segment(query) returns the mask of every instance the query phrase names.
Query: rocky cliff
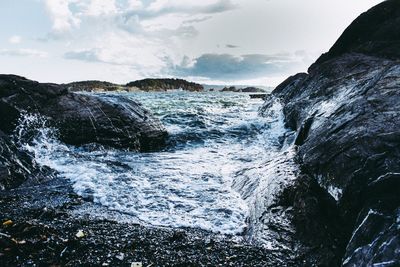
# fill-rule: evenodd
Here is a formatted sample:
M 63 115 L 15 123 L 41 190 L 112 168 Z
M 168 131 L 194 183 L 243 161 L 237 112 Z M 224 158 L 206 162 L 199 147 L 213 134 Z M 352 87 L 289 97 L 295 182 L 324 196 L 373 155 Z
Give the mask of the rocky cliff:
M 284 197 L 288 206 L 294 207 L 294 222 L 299 237 L 314 248 L 325 248 L 313 253 L 325 254 L 319 264 L 323 265 L 364 266 L 399 266 L 400 260 L 400 104 L 400 0 L 390 0 L 382 3 L 363 14 L 350 25 L 328 53 L 324 54 L 309 68 L 308 73 L 301 73 L 289 78 L 276 88 L 271 94 L 282 102 L 287 126 L 296 131 L 297 160 L 301 167 L 302 172 L 294 188 L 288 189 Z M 263 107 L 262 112 L 268 111 L 271 101 L 267 100 Z
M 136 151 L 149 151 L 159 148 L 163 145 L 167 135 L 166 131 L 158 119 L 154 118 L 151 114 L 138 103 L 126 98 L 117 99 L 119 103 L 115 103 L 115 98 L 101 98 L 91 95 L 72 93 L 62 86 L 55 84 L 43 84 L 13 75 L 0 75 L 0 144 L 1 148 L 0 155 L 0 183 L 3 188 L 13 187 L 36 175 L 46 177 L 45 173 L 36 165 L 29 155 L 18 150 L 10 138 L 15 139 L 22 138 L 16 130 L 18 125 L 23 117 L 30 114 L 35 114 L 42 117 L 46 122 L 46 127 L 52 127 L 57 130 L 59 139 L 67 144 L 76 145 L 95 143 L 112 147 L 130 149 Z M 28 134 L 22 136 L 28 140 L 33 137 Z

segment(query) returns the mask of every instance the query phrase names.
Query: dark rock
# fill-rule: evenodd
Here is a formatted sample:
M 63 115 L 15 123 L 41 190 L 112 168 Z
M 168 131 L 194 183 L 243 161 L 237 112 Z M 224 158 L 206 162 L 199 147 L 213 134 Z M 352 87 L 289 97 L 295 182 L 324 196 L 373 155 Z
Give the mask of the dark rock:
M 256 93 L 262 93 L 266 91 L 260 88 L 254 87 L 247 87 L 240 89 L 241 92 Z
M 335 201 L 330 194 L 319 185 L 315 179 L 303 174 L 298 177 L 294 185 L 285 189 L 279 199 L 279 204 L 285 207 L 293 207 L 293 216 L 292 220 L 296 229 L 295 237 L 299 240 L 307 253 L 304 259 L 304 266 L 336 266 L 340 265 L 342 256 L 342 251 L 346 245 L 343 241 L 343 236 L 341 230 L 343 223 L 340 213 Z
M 47 180 L 52 178 L 54 173 L 47 168 L 38 166 L 34 161 L 31 156 L 26 153 L 21 151 L 16 147 L 15 143 L 10 140 L 9 136 L 0 131 L 0 190 L 14 188 L 29 180 L 31 183 L 40 182 Z
M 308 190 L 304 190 L 304 183 L 299 183 L 291 190 L 298 193 L 291 203 L 296 209 L 294 220 L 300 236 L 312 240 L 316 235 L 315 230 L 325 227 L 329 238 L 316 238 L 325 246 L 334 245 L 332 260 L 339 255 L 342 259 L 345 266 L 367 266 L 384 262 L 391 266 L 400 266 L 399 235 L 399 215 L 400 199 L 399 195 L 400 151 L 400 52 L 399 48 L 400 32 L 400 1 L 385 1 L 362 15 L 347 29 L 328 53 L 322 56 L 309 70 L 309 74 L 301 73 L 289 78 L 274 90 L 273 95 L 279 98 L 284 105 L 284 112 L 287 126 L 298 132 L 296 141 L 298 160 L 304 176 L 313 180 L 307 184 L 317 183 L 318 187 L 305 186 Z M 321 207 L 319 203 L 328 203 L 325 195 L 317 193 L 322 189 L 336 200 L 336 205 Z M 339 229 L 326 221 L 329 217 L 329 221 L 342 222 Z M 268 110 L 268 102 L 263 108 Z M 326 211 L 338 210 L 330 214 Z M 309 201 L 309 195 L 315 196 Z M 338 240 L 329 237 L 334 235 Z
M 167 134 L 161 123 L 139 104 L 125 98 L 102 98 L 90 95 L 71 93 L 64 87 L 56 84 L 43 84 L 25 79 L 21 77 L 8 75 L 0 75 L 0 110 L 7 111 L 1 121 L 0 130 L 9 132 L 15 129 L 17 120 L 21 112 L 36 113 L 46 117 L 50 126 L 57 128 L 59 132 L 59 138 L 66 143 L 74 145 L 80 145 L 90 143 L 95 143 L 120 148 L 127 148 L 138 151 L 147 151 L 157 149 L 163 145 Z
M 266 96 L 266 94 L 249 94 L 250 98 L 253 99 L 264 99 Z
M 354 52 L 367 54 L 392 59 L 398 59 L 400 56 L 400 12 L 399 8 L 400 4 L 399 0 L 388 0 L 378 5 L 359 16 L 345 31 L 329 51 L 329 52 L 322 55 L 317 61 L 315 65 L 318 65 L 322 63 L 345 53 Z

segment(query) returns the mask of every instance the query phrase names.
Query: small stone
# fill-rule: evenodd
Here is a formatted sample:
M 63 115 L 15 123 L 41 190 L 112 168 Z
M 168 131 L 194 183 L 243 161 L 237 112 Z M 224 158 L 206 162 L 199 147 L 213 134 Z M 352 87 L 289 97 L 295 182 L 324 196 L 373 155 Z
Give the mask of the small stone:
M 121 254 L 116 255 L 116 258 L 122 261 L 124 258 L 124 253 L 119 253 Z
M 9 226 L 13 225 L 13 221 L 11 220 L 5 220 L 7 221 L 3 222 L 3 226 Z
M 83 230 L 79 230 L 76 234 L 75 236 L 78 238 L 83 238 L 85 236 L 85 232 L 84 234 Z

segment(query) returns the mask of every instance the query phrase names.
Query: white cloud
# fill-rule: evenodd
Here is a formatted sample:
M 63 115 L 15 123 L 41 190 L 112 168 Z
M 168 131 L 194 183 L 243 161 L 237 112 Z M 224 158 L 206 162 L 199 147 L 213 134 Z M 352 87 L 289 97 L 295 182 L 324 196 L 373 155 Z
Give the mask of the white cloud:
M 67 52 L 64 55 L 65 58 L 90 62 L 99 62 L 114 65 L 129 66 L 137 69 L 143 71 L 146 69 L 151 69 L 154 73 L 160 70 L 164 63 L 162 58 L 164 55 L 162 50 L 160 50 L 161 44 L 159 41 L 139 36 L 133 36 L 127 33 L 120 32 L 118 33 L 108 33 L 100 40 L 92 44 L 93 48 L 80 49 Z
M 102 61 L 97 54 L 95 49 L 89 49 L 91 50 L 86 50 L 70 51 L 65 53 L 64 56 L 66 59 L 70 59 L 79 60 L 90 62 L 102 62 Z
M 91 0 L 86 7 L 86 9 L 83 14 L 89 16 L 98 16 L 114 14 L 118 12 L 118 8 L 117 8 L 115 0 Z
M 176 0 L 162 0 L 148 1 L 130 0 L 122 4 L 116 0 L 45 0 L 45 5 L 52 22 L 52 29 L 58 33 L 67 31 L 79 27 L 86 17 L 97 17 L 100 19 L 105 16 L 114 16 L 118 19 L 122 19 L 130 22 L 132 17 L 140 23 L 145 20 L 150 20 L 165 16 L 172 14 L 179 14 L 190 18 L 191 19 L 196 19 L 195 15 L 219 13 L 234 9 L 236 6 L 229 0 L 206 0 L 199 2 Z
M 13 44 L 17 44 L 21 43 L 22 39 L 22 37 L 18 35 L 14 35 L 12 36 L 8 39 L 9 43 Z
M 74 14 L 71 12 L 70 5 L 78 2 L 78 0 L 45 0 L 45 4 L 53 24 L 52 26 L 53 30 L 57 32 L 61 32 L 69 30 L 74 27 L 78 26 L 80 23 L 80 19 Z
M 134 10 L 142 8 L 143 6 L 142 2 L 139 0 L 129 0 L 128 3 L 128 9 L 134 9 Z
M 182 58 L 179 47 L 183 41 L 195 38 L 198 34 L 196 24 L 212 18 L 214 14 L 230 10 L 234 7 L 230 0 L 206 0 L 202 2 L 183 1 L 179 0 L 155 1 L 124 1 L 112 0 L 108 1 L 98 0 L 46 0 L 53 3 L 48 10 L 52 10 L 53 26 L 54 31 L 48 36 L 56 40 L 68 40 L 68 50 L 63 52 L 64 59 L 86 62 L 108 64 L 112 66 L 118 66 L 125 69 L 129 67 L 145 75 L 157 76 L 162 74 L 165 69 L 165 58 L 179 62 Z
M 156 0 L 147 8 L 148 14 L 158 15 L 165 14 L 173 13 L 200 14 L 205 14 L 218 13 L 234 9 L 236 6 L 229 0 L 210 0 L 196 1 L 195 3 L 183 0 Z
M 238 56 L 234 56 L 230 54 L 204 54 L 190 62 L 186 56 L 179 67 L 178 65 L 172 72 L 177 75 L 195 77 L 203 77 L 211 79 L 238 80 L 236 79 L 251 79 L 272 76 L 282 73 L 289 73 L 297 65 L 302 63 L 302 59 L 288 53 L 272 55 L 253 54 Z
M 9 56 L 16 56 L 27 57 L 25 56 L 34 57 L 38 57 L 42 58 L 47 57 L 48 54 L 45 52 L 33 49 L 0 49 L 0 55 Z

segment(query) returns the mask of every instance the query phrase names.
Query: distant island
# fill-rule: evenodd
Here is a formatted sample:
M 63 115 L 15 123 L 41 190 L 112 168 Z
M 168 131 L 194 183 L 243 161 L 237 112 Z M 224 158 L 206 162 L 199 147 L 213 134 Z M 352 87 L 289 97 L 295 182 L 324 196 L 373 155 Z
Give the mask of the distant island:
M 95 92 L 99 92 L 120 91 L 129 91 L 127 87 L 124 85 L 115 84 L 108 82 L 104 81 L 92 80 L 87 80 L 89 81 L 84 81 L 74 82 L 62 85 L 71 91 L 78 91 Z
M 143 91 L 158 91 L 177 90 L 175 89 L 194 92 L 199 92 L 204 90 L 204 87 L 200 84 L 199 84 L 181 79 L 174 79 L 168 78 L 166 79 L 147 79 L 139 80 L 131 82 L 126 85 L 128 87 L 134 87 L 138 88 Z
M 149 78 L 148 79 L 144 79 L 130 82 L 124 85 L 111 83 L 110 82 L 93 80 L 87 81 L 71 82 L 73 83 L 64 84 L 62 85 L 71 91 L 101 92 L 109 92 L 113 91 L 128 92 L 142 91 L 149 92 L 154 91 L 158 92 L 159 91 L 180 90 L 194 92 L 199 92 L 204 91 L 204 87 L 200 84 L 199 84 L 181 79 L 173 79 L 169 78 L 163 79 L 159 78 L 155 79 Z
M 105 81 L 93 80 L 73 82 L 61 85 L 67 89 L 74 92 L 82 91 L 87 92 L 136 92 L 140 91 L 149 92 L 158 92 L 178 90 L 193 92 L 213 91 L 218 92 L 233 92 L 256 93 L 264 93 L 268 91 L 264 88 L 249 86 L 224 86 L 200 84 L 182 79 L 166 78 L 149 78 L 145 79 L 133 81 L 126 84 L 117 84 Z

